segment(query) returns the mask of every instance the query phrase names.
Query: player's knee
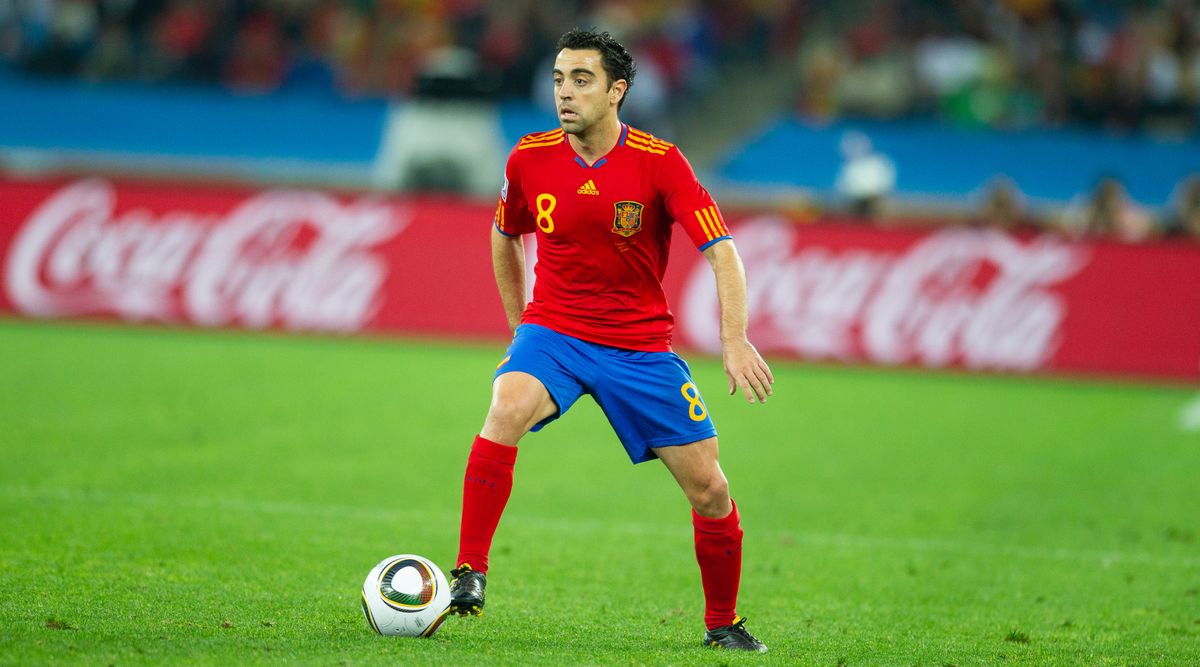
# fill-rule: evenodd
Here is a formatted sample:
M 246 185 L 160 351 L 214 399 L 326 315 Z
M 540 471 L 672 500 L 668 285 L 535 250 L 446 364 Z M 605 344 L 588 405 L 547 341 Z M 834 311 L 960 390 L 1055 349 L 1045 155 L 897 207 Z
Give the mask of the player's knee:
M 488 420 L 507 429 L 526 430 L 530 427 L 537 407 L 536 402 L 518 394 L 499 393 L 493 397 L 489 411 Z
M 691 503 L 698 513 L 703 516 L 716 517 L 724 516 L 730 510 L 730 499 L 728 482 L 724 475 L 717 472 L 696 485 L 690 496 Z

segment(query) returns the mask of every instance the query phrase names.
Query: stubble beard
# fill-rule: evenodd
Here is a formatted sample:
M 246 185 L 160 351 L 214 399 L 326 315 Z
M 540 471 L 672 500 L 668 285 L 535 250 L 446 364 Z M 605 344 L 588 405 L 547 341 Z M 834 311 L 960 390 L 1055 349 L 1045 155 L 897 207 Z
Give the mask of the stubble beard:
M 566 134 L 578 136 L 584 135 L 591 129 L 592 124 L 585 123 L 582 119 L 577 116 L 575 120 L 569 121 L 565 121 L 560 118 L 560 126 Z

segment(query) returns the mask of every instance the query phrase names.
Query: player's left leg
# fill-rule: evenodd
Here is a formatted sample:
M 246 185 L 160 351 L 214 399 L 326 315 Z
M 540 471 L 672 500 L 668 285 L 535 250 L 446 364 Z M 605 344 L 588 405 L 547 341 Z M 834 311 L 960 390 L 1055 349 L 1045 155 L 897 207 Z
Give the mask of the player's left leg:
M 692 505 L 695 551 L 700 570 L 706 605 L 705 622 L 707 630 L 703 641 L 706 646 L 765 652 L 768 648 L 745 629 L 745 620 L 735 613 L 740 579 L 743 534 L 737 509 L 729 494 L 729 485 L 718 461 L 718 445 L 716 436 L 692 444 L 654 448 L 653 452 L 660 458 L 677 481 Z
M 706 601 L 704 645 L 764 652 L 767 648 L 749 634 L 735 611 L 740 580 L 742 535 L 737 509 L 729 495 L 728 483 L 718 463 L 716 430 L 686 363 L 672 352 L 642 352 L 608 349 L 604 356 L 603 372 L 591 390 L 634 464 L 660 458 L 679 483 L 692 506 L 695 547 Z

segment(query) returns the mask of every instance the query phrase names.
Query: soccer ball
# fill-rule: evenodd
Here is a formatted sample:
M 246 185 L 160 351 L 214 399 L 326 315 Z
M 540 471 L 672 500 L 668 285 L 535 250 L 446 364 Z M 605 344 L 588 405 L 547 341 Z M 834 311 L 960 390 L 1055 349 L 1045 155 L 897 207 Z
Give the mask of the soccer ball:
M 362 592 L 362 608 L 370 627 L 380 634 L 394 636 L 429 637 L 437 630 L 449 611 L 450 591 L 446 577 L 432 561 L 418 555 L 402 554 L 384 559 L 371 570 L 364 582 Z

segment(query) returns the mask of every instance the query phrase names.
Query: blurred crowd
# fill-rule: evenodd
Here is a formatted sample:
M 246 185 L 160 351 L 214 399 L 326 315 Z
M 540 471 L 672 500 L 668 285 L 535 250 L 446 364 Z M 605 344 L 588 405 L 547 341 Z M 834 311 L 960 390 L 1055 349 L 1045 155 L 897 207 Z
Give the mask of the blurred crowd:
M 1070 0 L 900 0 L 896 1 L 853 0 L 839 3 L 822 3 L 800 21 L 798 109 L 816 118 L 851 114 L 890 118 L 930 113 L 960 124 L 1002 127 L 1054 126 L 1066 123 L 1093 124 L 1117 130 L 1143 129 L 1170 134 L 1194 133 L 1200 116 L 1200 3 L 1190 0 L 1126 1 Z
M 1090 192 L 1079 196 L 1064 209 L 1051 214 L 1036 214 L 1014 183 L 1002 177 L 991 183 L 980 198 L 978 207 L 968 221 L 971 225 L 1020 232 L 1049 231 L 1071 238 L 1107 238 L 1129 243 L 1143 242 L 1161 239 L 1187 239 L 1200 243 L 1200 172 L 1187 177 L 1176 186 L 1168 206 L 1161 209 L 1153 209 L 1140 205 L 1129 196 L 1120 178 L 1112 174 L 1101 177 Z
M 302 89 L 334 93 L 347 97 L 404 97 L 423 92 L 422 87 L 458 77 L 462 89 L 453 92 L 493 97 L 528 97 L 559 35 L 574 26 L 604 26 L 635 46 L 667 96 L 681 94 L 693 87 L 711 59 L 729 48 L 738 50 L 739 27 L 762 20 L 756 9 L 664 0 L 646 2 L 555 0 L 0 0 L 0 61 L 34 73 L 98 80 L 218 83 L 238 91 L 261 92 Z
M 761 72 L 761 90 L 809 119 L 862 118 L 934 118 L 961 125 L 1006 128 L 1086 125 L 1187 137 L 1200 131 L 1200 2 L 1193 0 L 795 0 L 325 0 L 0 0 L 0 69 L 83 80 L 223 86 L 242 93 L 296 92 L 352 98 L 406 98 L 417 94 L 549 100 L 547 71 L 557 37 L 573 26 L 606 28 L 630 47 L 638 61 L 638 75 L 623 117 L 660 129 L 676 107 L 714 90 L 724 74 Z M 1182 233 L 1200 238 L 1200 176 L 1179 183 L 1170 210 L 1148 211 L 1130 200 L 1118 178 L 1106 177 L 1064 211 L 1036 220 L 1015 185 L 1000 177 L 981 196 L 972 221 L 981 225 L 1052 227 L 1073 235 L 1107 233 L 1130 241 Z M 839 177 L 839 191 L 855 213 L 877 217 L 896 177 L 886 158 L 850 141 L 846 173 Z
M 993 178 L 971 197 L 968 209 L 944 204 L 931 206 L 910 202 L 901 206 L 896 200 L 897 167 L 889 157 L 876 149 L 866 135 L 857 131 L 844 132 L 841 148 L 843 161 L 836 180 L 836 199 L 825 202 L 825 208 L 846 214 L 857 220 L 881 225 L 946 224 L 998 229 L 1019 233 L 1053 233 L 1069 238 L 1107 238 L 1129 243 L 1175 238 L 1200 242 L 1200 168 L 1177 182 L 1166 206 L 1147 207 L 1131 198 L 1120 176 L 1114 172 L 1101 175 L 1089 192 L 1082 193 L 1066 204 L 1034 205 L 1012 179 L 1002 175 Z
M 661 108 L 711 86 L 715 62 L 770 62 L 788 72 L 797 111 L 813 117 L 865 116 L 886 118 L 936 115 L 958 123 L 1013 127 L 1073 122 L 1177 132 L 1193 132 L 1200 116 L 1200 8 L 1195 0 L 845 0 L 756 0 L 752 2 L 689 0 L 0 0 L 0 60 L 28 71 L 89 79 L 220 83 L 237 90 L 319 89 L 347 96 L 406 96 L 421 92 L 423 82 L 469 73 L 474 93 L 499 97 L 529 97 L 558 35 L 575 25 L 607 28 L 636 50 L 646 82 L 640 92 Z

